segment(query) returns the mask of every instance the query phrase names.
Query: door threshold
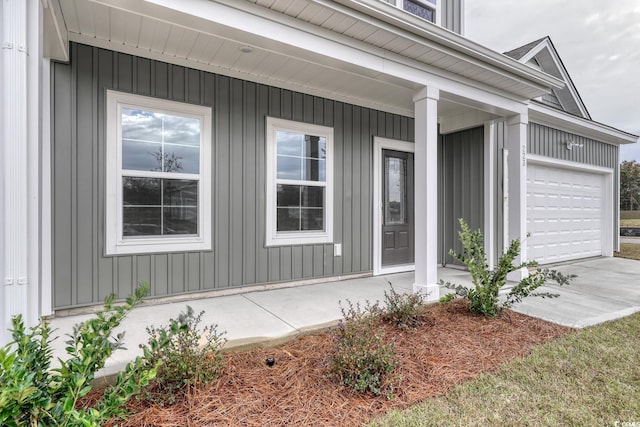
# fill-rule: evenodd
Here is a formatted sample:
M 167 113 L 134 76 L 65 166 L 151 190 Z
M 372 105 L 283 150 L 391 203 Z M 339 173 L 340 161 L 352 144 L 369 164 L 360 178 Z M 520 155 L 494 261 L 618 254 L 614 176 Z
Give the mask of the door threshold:
M 375 276 L 398 273 L 404 272 L 415 271 L 415 264 L 399 264 L 401 265 L 396 265 L 385 267 L 381 267 L 379 271 L 373 272 Z

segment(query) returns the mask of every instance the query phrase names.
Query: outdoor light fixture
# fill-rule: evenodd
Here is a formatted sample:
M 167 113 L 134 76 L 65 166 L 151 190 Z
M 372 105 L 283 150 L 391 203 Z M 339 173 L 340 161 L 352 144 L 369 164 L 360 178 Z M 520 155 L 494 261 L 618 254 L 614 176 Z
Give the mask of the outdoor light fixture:
M 585 145 L 583 143 L 579 143 L 574 141 L 572 137 L 570 137 L 565 141 L 566 147 L 568 150 L 572 150 L 575 146 L 577 148 L 581 148 Z
M 253 52 L 253 48 L 250 46 L 246 45 L 239 48 L 239 50 L 243 53 L 249 53 Z

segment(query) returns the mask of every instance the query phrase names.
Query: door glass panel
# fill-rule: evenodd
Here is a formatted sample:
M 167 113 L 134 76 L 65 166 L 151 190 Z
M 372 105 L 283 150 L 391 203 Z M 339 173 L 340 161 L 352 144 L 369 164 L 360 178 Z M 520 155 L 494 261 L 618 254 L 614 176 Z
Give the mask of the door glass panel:
M 389 225 L 396 224 L 407 224 L 407 159 L 391 157 L 385 157 L 385 201 L 384 208 L 385 224 Z

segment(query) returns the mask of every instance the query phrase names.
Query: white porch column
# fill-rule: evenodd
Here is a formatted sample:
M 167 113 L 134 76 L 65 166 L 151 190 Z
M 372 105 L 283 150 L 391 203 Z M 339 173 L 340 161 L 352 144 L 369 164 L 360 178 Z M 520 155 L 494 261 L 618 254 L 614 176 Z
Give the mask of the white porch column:
M 437 301 L 439 297 L 439 290 L 437 272 L 437 220 L 438 204 L 437 193 L 438 187 L 437 172 L 438 168 L 437 159 L 438 126 L 437 119 L 437 109 L 439 97 L 439 89 L 431 86 L 422 89 L 416 93 L 413 99 L 415 112 L 415 185 L 415 273 L 414 292 L 426 293 L 428 301 Z
M 495 229 L 496 225 L 495 218 L 496 188 L 495 184 L 496 168 L 496 154 L 495 123 L 485 123 L 484 128 L 484 226 L 484 247 L 489 269 L 493 270 L 495 266 L 496 251 L 495 238 Z
M 26 324 L 30 326 L 36 323 L 40 313 L 38 281 L 39 259 L 39 150 L 41 118 L 40 103 L 41 14 L 41 2 L 37 0 L 4 0 L 0 8 L 2 57 L 0 61 L 0 128 L 2 144 L 1 153 L 2 168 L 0 181 L 2 185 L 0 219 L 2 223 L 0 258 L 0 272 L 3 282 L 0 294 L 0 343 L 6 343 L 10 337 L 6 330 L 10 325 L 11 316 L 22 314 Z
M 527 136 L 528 114 L 518 114 L 507 118 L 507 147 L 509 151 L 508 162 L 508 200 L 509 230 L 508 241 L 505 246 L 512 240 L 519 239 L 521 243 L 520 256 L 514 261 L 515 265 L 528 260 L 527 249 L 527 168 L 526 156 L 527 152 Z M 509 274 L 508 280 L 518 281 L 528 276 L 528 271 L 525 267 Z

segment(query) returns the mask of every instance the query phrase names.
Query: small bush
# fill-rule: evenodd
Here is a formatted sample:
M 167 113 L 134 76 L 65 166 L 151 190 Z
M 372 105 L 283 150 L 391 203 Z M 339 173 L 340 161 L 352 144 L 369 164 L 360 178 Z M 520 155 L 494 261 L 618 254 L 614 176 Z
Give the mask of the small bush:
M 390 291 L 384 291 L 385 301 L 385 312 L 383 316 L 384 320 L 393 323 L 400 328 L 406 328 L 418 326 L 420 323 L 420 318 L 419 314 L 424 302 L 424 295 L 420 293 L 415 293 L 401 294 L 397 293 L 389 281 Z
M 139 304 L 148 291 L 148 284 L 144 284 L 129 296 L 123 306 L 113 307 L 114 295 L 105 300 L 104 309 L 94 318 L 75 326 L 65 351 L 70 357 L 66 360 L 60 360 L 60 368 L 50 369 L 52 354 L 49 324 L 43 320 L 28 332 L 20 315 L 12 319 L 12 342 L 0 350 L 0 426 L 74 426 L 78 425 L 91 426 L 102 425 L 110 419 L 125 416 L 124 404 L 155 376 L 155 365 L 148 364 L 140 358 L 128 364 L 125 371 L 119 374 L 114 385 L 105 390 L 102 397 L 91 407 L 78 407 L 78 401 L 91 391 L 95 372 L 103 367 L 106 360 L 115 350 L 123 347 L 123 333 L 112 339 L 112 332 L 121 322 L 130 310 Z
M 216 325 L 205 326 L 200 332 L 199 327 L 204 310 L 195 316 L 192 308 L 187 306 L 186 311 L 180 313 L 177 319 L 170 319 L 169 325 L 158 328 L 148 327 L 149 340 L 147 345 L 141 345 L 145 353 L 145 357 L 151 365 L 160 363 L 156 378 L 145 391 L 145 397 L 150 400 L 162 404 L 175 402 L 178 395 L 190 387 L 209 382 L 218 377 L 222 366 L 222 356 L 220 350 L 224 342 L 223 333 L 218 333 Z
M 538 288 L 551 279 L 560 285 L 568 285 L 576 275 L 565 276 L 558 271 L 545 269 L 532 272 L 511 289 L 503 303 L 499 305 L 499 292 L 506 284 L 507 274 L 522 268 L 537 267 L 537 262 L 533 261 L 522 263 L 516 267 L 513 263 L 520 253 L 520 243 L 518 239 L 512 241 L 507 250 L 500 258 L 496 267 L 493 271 L 489 270 L 484 248 L 483 236 L 480 230 L 472 231 L 463 219 L 459 219 L 461 229 L 459 235 L 463 248 L 463 252 L 459 254 L 451 250 L 450 255 L 468 266 L 474 288 L 467 288 L 461 285 L 452 285 L 441 280 L 440 284 L 455 291 L 455 294 L 450 294 L 441 298 L 441 302 L 451 301 L 455 295 L 469 299 L 470 305 L 470 311 L 492 317 L 496 316 L 501 308 L 509 307 L 528 296 L 537 296 L 545 298 L 554 298 L 560 295 L 546 292 L 533 292 Z
M 382 311 L 377 303 L 373 305 L 368 304 L 363 310 L 358 303 L 354 306 L 351 302 L 347 301 L 348 305 L 346 309 L 341 306 L 342 313 L 344 318 L 333 332 L 334 346 L 334 352 L 330 361 L 329 371 L 331 376 L 337 379 L 343 384 L 359 392 L 364 392 L 368 391 L 376 395 L 384 394 L 391 399 L 391 390 L 384 387 L 386 377 L 393 372 L 397 364 L 393 344 L 385 344 L 383 332 L 379 326 L 380 315 Z

